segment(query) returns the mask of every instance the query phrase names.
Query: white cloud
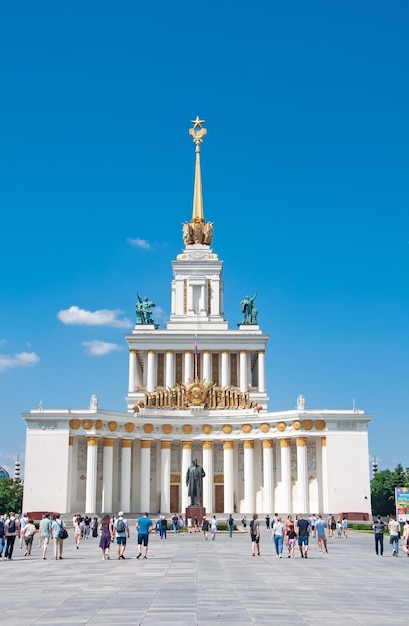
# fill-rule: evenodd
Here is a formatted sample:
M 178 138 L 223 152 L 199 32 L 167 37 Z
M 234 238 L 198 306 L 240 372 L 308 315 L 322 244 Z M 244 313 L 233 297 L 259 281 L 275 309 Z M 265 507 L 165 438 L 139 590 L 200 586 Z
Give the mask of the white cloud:
M 40 361 L 40 358 L 34 353 L 22 352 L 11 355 L 0 354 L 0 371 L 16 367 L 22 367 L 34 365 Z
M 121 320 L 117 318 L 122 314 L 122 310 L 98 310 L 93 312 L 81 309 L 76 306 L 72 306 L 68 309 L 59 311 L 56 317 L 65 324 L 72 325 L 101 326 L 109 326 L 119 328 L 128 328 L 133 326 L 132 322 L 125 318 Z
M 0 345 L 5 345 L 3 344 L 7 343 L 7 339 L 3 339 L 5 338 L 1 339 L 0 340 Z
M 151 248 L 151 244 L 147 241 L 143 239 L 138 238 L 132 239 L 133 238 L 128 238 L 128 242 L 136 246 L 147 250 Z
M 105 342 L 97 340 L 91 341 L 85 341 L 80 344 L 85 347 L 87 353 L 96 356 L 102 356 L 110 353 L 110 352 L 123 349 L 123 347 L 113 343 Z

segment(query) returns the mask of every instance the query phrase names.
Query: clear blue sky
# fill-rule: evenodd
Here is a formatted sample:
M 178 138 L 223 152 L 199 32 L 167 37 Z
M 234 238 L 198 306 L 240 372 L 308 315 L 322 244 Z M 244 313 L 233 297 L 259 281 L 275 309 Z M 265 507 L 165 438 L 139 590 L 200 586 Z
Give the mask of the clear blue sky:
M 133 326 L 136 291 L 156 301 L 155 316 L 163 325 L 170 312 L 171 261 L 182 249 L 181 223 L 191 217 L 195 149 L 188 132 L 191 120 L 200 115 L 209 131 L 202 148 L 205 218 L 215 222 L 214 249 L 224 261 L 226 316 L 232 329 L 240 319 L 240 299 L 257 291 L 260 327 L 270 335 L 266 368 L 271 411 L 293 409 L 298 394 L 304 394 L 307 408 L 351 408 L 355 397 L 357 407 L 376 415 L 370 425 L 370 454 L 377 457 L 381 469 L 407 462 L 409 305 L 408 284 L 409 234 L 408 200 L 409 92 L 408 1 L 323 1 L 192 2 L 22 2 L 3 5 L 0 29 L 1 63 L 0 132 L 0 410 L 2 428 L 0 463 L 11 469 L 18 453 L 24 463 L 25 427 L 21 414 L 42 403 L 44 408 L 86 408 L 94 392 L 102 409 L 126 410 L 128 355 L 124 335 Z

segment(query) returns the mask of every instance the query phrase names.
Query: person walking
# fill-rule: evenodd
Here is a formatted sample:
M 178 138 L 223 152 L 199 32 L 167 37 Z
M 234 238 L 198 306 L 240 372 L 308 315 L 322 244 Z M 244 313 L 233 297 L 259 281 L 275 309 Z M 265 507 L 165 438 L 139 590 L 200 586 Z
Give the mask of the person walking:
M 14 512 L 10 512 L 9 518 L 5 521 L 5 532 L 6 546 L 4 555 L 7 560 L 12 560 L 14 545 L 16 538 L 20 533 L 20 526 L 19 521 Z
M 74 533 L 74 541 L 77 549 L 79 549 L 80 543 L 82 537 L 81 518 L 80 514 L 79 514 L 74 517 L 73 521 Z
M 265 518 L 266 528 L 267 532 L 270 528 L 270 517 L 268 513 Z
M 124 552 L 126 548 L 127 538 L 129 539 L 130 536 L 129 531 L 129 527 L 127 519 L 124 518 L 124 514 L 121 510 L 115 520 L 113 526 L 113 533 L 115 533 L 115 539 L 116 537 L 118 559 L 125 559 Z
M 274 541 L 275 549 L 277 558 L 282 558 L 283 547 L 284 535 L 284 525 L 281 520 L 281 517 L 279 516 L 273 526 L 272 533 L 272 537 Z
M 42 555 L 42 559 L 45 560 L 51 533 L 51 524 L 50 515 L 47 511 L 40 522 L 39 529 L 39 534 L 41 539 Z
M 287 543 L 288 553 L 288 558 L 294 558 L 294 550 L 297 537 L 292 516 L 288 515 L 287 519 L 284 525 L 284 538 Z
M 325 532 L 327 526 L 326 522 L 322 519 L 322 515 L 319 513 L 315 526 L 317 537 L 318 547 L 321 554 L 325 548 L 325 553 L 328 553 L 327 540 Z
M 252 551 L 252 556 L 255 556 L 256 549 L 259 557 L 260 555 L 260 526 L 257 513 L 253 514 L 253 518 L 250 523 L 250 530 L 249 532 L 251 537 Z
M 227 520 L 227 526 L 229 534 L 229 537 L 232 538 L 234 522 L 234 518 L 233 520 L 232 514 L 230 514 Z
M 303 519 L 301 515 L 297 515 L 296 520 L 297 520 L 296 524 L 297 530 L 299 551 L 300 551 L 301 558 L 308 558 L 309 531 L 309 523 L 307 519 Z
M 203 516 L 202 524 L 202 528 L 203 540 L 208 540 L 209 522 L 206 517 L 207 516 Z
M 63 558 L 62 553 L 63 555 L 63 539 L 59 537 L 59 532 L 60 534 L 61 529 L 65 528 L 64 521 L 60 519 L 60 514 L 55 512 L 54 518 L 51 524 L 51 531 L 53 539 L 54 545 L 54 556 L 55 560 L 62 560 Z
M 345 539 L 348 538 L 348 521 L 344 514 L 342 521 L 342 528 L 343 536 Z
M 153 529 L 153 522 L 149 517 L 147 512 L 145 512 L 143 517 L 139 518 L 136 524 L 136 529 L 138 532 L 138 553 L 136 558 L 139 559 L 142 555 L 142 545 L 144 549 L 143 554 L 143 558 L 147 559 L 148 546 L 149 536 Z
M 375 551 L 376 555 L 383 556 L 383 552 L 384 546 L 383 542 L 384 538 L 385 526 L 384 522 L 382 520 L 380 515 L 378 515 L 372 527 L 374 531 L 375 545 Z
M 392 555 L 397 557 L 399 548 L 400 528 L 400 524 L 396 520 L 394 515 L 390 515 L 388 526 L 390 537 L 389 541 L 392 548 Z
M 33 519 L 29 519 L 22 532 L 23 537 L 25 545 L 25 552 L 24 556 L 31 556 L 31 552 L 34 536 L 37 531 L 36 527 L 34 523 Z
M 218 522 L 215 515 L 214 515 L 212 520 L 211 521 L 211 530 L 212 540 L 215 540 L 217 531 L 218 529 Z
M 110 517 L 106 514 L 101 520 L 99 527 L 100 531 L 100 536 L 99 547 L 102 551 L 102 560 L 109 560 L 109 553 L 111 542 L 112 537 L 113 539 L 113 529 L 111 523 Z
M 167 520 L 165 516 L 163 514 L 161 517 L 160 523 L 161 522 L 159 531 L 160 533 L 160 538 L 166 540 L 167 538 Z

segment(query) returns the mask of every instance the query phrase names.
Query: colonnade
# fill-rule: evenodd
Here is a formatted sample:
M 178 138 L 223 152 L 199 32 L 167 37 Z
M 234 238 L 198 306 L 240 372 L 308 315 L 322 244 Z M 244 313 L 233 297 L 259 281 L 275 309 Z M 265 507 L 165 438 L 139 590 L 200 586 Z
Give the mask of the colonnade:
M 243 392 L 247 392 L 249 387 L 256 386 L 259 393 L 266 393 L 265 376 L 265 350 L 260 350 L 256 353 L 246 350 L 242 350 L 236 353 L 226 350 L 215 353 L 205 349 L 200 352 L 197 356 L 200 366 L 201 379 L 208 383 L 214 382 L 222 387 L 237 386 Z M 143 388 L 149 393 L 154 391 L 158 385 L 158 354 L 163 355 L 164 373 L 162 383 L 164 387 L 173 388 L 178 381 L 186 384 L 195 378 L 194 354 L 192 349 L 177 354 L 181 355 L 182 373 L 182 380 L 176 380 L 176 353 L 172 350 L 161 351 L 157 350 L 149 350 L 140 352 L 130 349 L 129 354 L 129 380 L 128 389 L 129 393 L 134 393 Z M 232 380 L 231 355 L 238 356 L 237 373 L 237 380 Z M 252 358 L 255 353 L 257 357 L 257 378 L 252 370 Z M 217 354 L 218 366 L 217 381 L 213 366 L 213 356 Z
M 293 511 L 294 504 L 301 513 L 309 513 L 309 483 L 307 453 L 308 437 L 298 436 L 292 438 L 228 440 L 220 441 L 223 449 L 223 459 L 222 476 L 219 469 L 215 475 L 214 440 L 202 440 L 202 463 L 206 476 L 203 482 L 203 505 L 208 512 L 215 512 L 214 487 L 216 482 L 223 482 L 224 512 L 271 512 L 275 510 L 284 513 Z M 158 440 L 148 438 L 139 440 L 140 448 L 139 467 L 133 468 L 132 446 L 136 439 L 122 438 L 119 442 L 121 452 L 119 473 L 120 509 L 128 512 L 132 511 L 131 493 L 132 477 L 136 477 L 139 496 L 139 511 L 150 511 L 152 499 L 151 487 L 151 448 Z M 113 511 L 114 489 L 113 481 L 114 471 L 114 437 L 102 437 L 102 493 L 101 512 Z M 94 436 L 87 437 L 85 506 L 83 511 L 95 514 L 97 507 L 97 467 L 99 438 Z M 171 512 L 171 483 L 175 481 L 171 471 L 172 440 L 160 440 L 160 467 L 158 486 L 160 493 L 160 511 L 167 513 Z M 192 460 L 192 441 L 180 440 L 180 470 L 176 476 L 180 485 L 180 511 L 190 504 L 184 479 Z M 326 511 L 328 490 L 327 475 L 326 437 L 310 437 L 321 450 L 319 466 L 315 467 L 315 477 L 320 483 L 322 510 Z M 241 445 L 243 460 L 240 475 L 243 481 L 243 488 L 239 498 L 237 482 L 235 457 Z M 75 477 L 73 451 L 74 436 L 69 437 L 69 477 Z M 261 457 L 254 454 L 257 441 L 261 443 Z M 297 485 L 297 499 L 293 502 L 293 482 Z M 73 486 L 69 485 L 68 494 L 73 494 Z M 279 449 L 278 459 L 274 459 L 275 450 Z M 290 453 L 295 444 L 296 453 Z M 296 467 L 294 467 L 294 454 L 296 454 Z

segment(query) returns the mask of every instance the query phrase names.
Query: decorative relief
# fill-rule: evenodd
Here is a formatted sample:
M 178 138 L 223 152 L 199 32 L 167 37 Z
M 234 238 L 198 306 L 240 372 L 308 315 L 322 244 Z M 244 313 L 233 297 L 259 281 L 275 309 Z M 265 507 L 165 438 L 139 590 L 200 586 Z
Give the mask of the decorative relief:
M 171 474 L 170 477 L 170 483 L 176 484 L 175 483 L 181 483 L 180 474 Z
M 337 425 L 337 430 L 344 431 L 354 431 L 358 430 L 357 427 L 357 423 L 355 422 L 338 422 Z
M 168 424 L 164 424 L 162 427 L 162 431 L 163 433 L 168 435 L 168 434 L 172 433 L 173 428 L 172 425 Z
M 124 425 L 124 428 L 127 433 L 131 433 L 134 432 L 135 427 L 134 423 L 130 422 L 129 422 Z
M 229 424 L 225 424 L 224 426 L 223 424 L 222 431 L 226 434 L 231 434 L 232 430 L 233 430 L 231 425 Z
M 71 421 L 70 419 L 69 425 L 72 430 L 78 430 L 80 427 L 80 421 L 77 419 L 72 419 Z
M 307 465 L 308 471 L 316 471 L 317 467 L 316 456 L 316 446 L 315 441 L 307 446 Z
M 58 428 L 58 422 L 50 421 L 40 421 L 36 422 L 29 422 L 29 428 L 45 430 L 54 430 Z
M 153 425 L 149 423 L 147 423 L 143 425 L 143 431 L 147 434 L 149 434 L 153 432 Z
M 297 450 L 295 446 L 292 446 L 291 449 L 291 472 L 296 472 L 297 470 Z
M 186 435 L 190 435 L 192 433 L 193 427 L 189 424 L 184 424 L 182 428 L 183 433 Z
M 108 429 L 112 432 L 114 432 L 117 428 L 117 422 L 115 421 L 112 421 L 108 422 Z
M 320 419 L 321 420 L 316 420 L 314 425 L 316 430 L 321 431 L 325 429 L 326 427 L 326 423 L 324 420 Z
M 78 447 L 77 466 L 77 470 L 80 471 L 86 471 L 87 461 L 87 447 L 85 438 L 80 438 L 78 441 Z
M 222 474 L 217 474 L 219 475 L 214 475 L 214 483 L 221 484 L 219 483 L 224 483 L 224 475 Z
M 101 429 L 103 424 L 102 420 L 99 419 L 95 421 L 95 425 L 94 425 L 96 430 L 100 430 Z
M 219 387 L 214 383 L 207 384 L 199 379 L 186 385 L 179 383 L 174 388 L 166 387 L 159 387 L 153 392 L 145 392 L 145 400 L 142 404 L 148 408 L 190 409 L 190 407 L 200 406 L 211 410 L 234 409 L 246 409 L 253 408 L 256 412 L 262 408 L 254 401 L 250 403 L 249 392 L 241 392 L 238 387 Z M 141 401 L 137 404 L 141 406 Z
M 298 431 L 299 429 L 300 431 L 301 425 L 301 424 L 299 420 L 294 420 L 292 424 L 293 428 Z
M 252 426 L 249 424 L 243 424 L 242 428 L 242 432 L 247 434 L 251 432 L 252 432 Z
M 270 428 L 269 424 L 265 423 L 262 423 L 260 426 L 260 428 L 261 432 L 265 433 L 269 432 Z
M 82 426 L 85 430 L 89 430 L 92 429 L 93 425 L 93 421 L 88 419 L 84 419 L 82 422 Z
M 313 424 L 312 420 L 304 420 L 302 423 L 303 429 L 309 431 L 307 430 L 311 430 L 313 426 Z
M 202 430 L 203 433 L 207 435 L 211 434 L 212 432 L 212 427 L 210 425 L 206 424 L 207 425 L 203 425 Z
M 283 422 L 278 422 L 277 425 L 277 430 L 280 432 L 284 432 L 286 429 L 286 424 Z

